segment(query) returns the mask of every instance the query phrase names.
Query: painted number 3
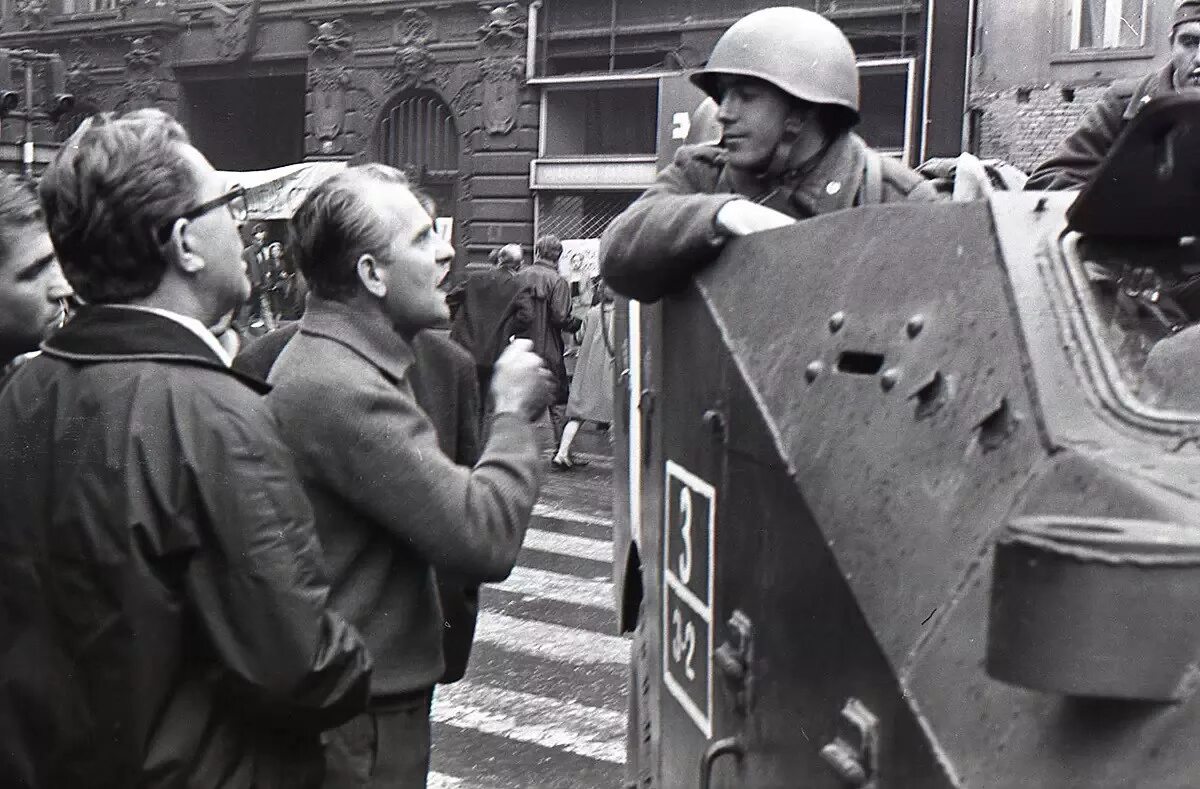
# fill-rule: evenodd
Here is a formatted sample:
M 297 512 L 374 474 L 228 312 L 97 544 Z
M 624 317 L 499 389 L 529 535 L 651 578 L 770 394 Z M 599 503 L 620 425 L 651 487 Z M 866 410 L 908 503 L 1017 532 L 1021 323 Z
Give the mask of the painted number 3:
M 671 645 L 672 656 L 675 662 L 684 662 L 684 672 L 688 680 L 695 680 L 695 671 L 692 665 L 696 644 L 696 634 L 693 622 L 689 621 L 684 625 L 680 612 L 677 608 L 672 611 L 672 623 L 673 635 Z
M 692 561 L 692 503 L 691 492 L 689 488 L 683 487 L 680 492 L 679 499 L 680 525 L 680 534 L 682 545 L 682 549 L 678 559 L 679 579 L 683 584 L 687 584 L 691 581 Z

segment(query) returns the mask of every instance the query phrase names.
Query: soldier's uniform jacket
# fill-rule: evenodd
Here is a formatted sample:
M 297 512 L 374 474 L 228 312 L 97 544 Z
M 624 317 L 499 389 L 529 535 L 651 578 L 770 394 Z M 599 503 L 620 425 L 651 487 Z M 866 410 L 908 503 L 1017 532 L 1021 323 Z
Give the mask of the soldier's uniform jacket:
M 610 287 L 623 295 L 643 301 L 653 301 L 682 286 L 695 271 L 716 259 L 728 237 L 716 225 L 716 215 L 724 204 L 734 199 L 748 198 L 799 219 L 865 204 L 905 201 L 932 201 L 940 198 L 932 184 L 902 164 L 872 151 L 856 134 L 848 133 L 835 140 L 814 169 L 759 196 L 738 193 L 723 149 L 715 146 L 685 146 L 678 151 L 672 164 L 659 173 L 655 183 L 608 227 L 601 240 L 601 270 Z
M 1143 106 L 1153 98 L 1175 92 L 1172 65 L 1168 65 L 1137 80 L 1125 80 L 1114 83 L 1087 113 L 1074 132 L 1063 141 L 1049 158 L 1036 167 L 1025 185 L 1025 190 L 1065 190 L 1082 188 L 1106 156 L 1123 128 Z

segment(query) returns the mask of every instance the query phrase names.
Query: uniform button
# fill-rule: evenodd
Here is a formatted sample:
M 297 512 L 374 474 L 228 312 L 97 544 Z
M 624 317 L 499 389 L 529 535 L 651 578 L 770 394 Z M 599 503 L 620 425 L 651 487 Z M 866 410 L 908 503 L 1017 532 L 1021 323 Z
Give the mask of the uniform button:
M 837 195 L 841 190 L 842 186 L 840 182 L 836 181 L 831 181 L 826 185 L 825 190 L 829 196 Z

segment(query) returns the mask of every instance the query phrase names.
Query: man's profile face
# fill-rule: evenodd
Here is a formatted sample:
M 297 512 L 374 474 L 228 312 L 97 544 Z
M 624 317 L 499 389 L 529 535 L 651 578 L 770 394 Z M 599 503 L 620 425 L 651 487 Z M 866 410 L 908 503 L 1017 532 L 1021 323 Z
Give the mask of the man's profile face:
M 192 252 L 202 257 L 206 265 L 199 275 L 211 299 L 216 317 L 241 304 L 249 297 L 251 288 L 242 254 L 242 245 L 239 226 L 226 206 L 221 206 L 189 221 L 187 237 Z M 198 184 L 195 202 L 199 203 L 219 197 L 231 187 L 225 179 L 197 149 L 189 145 L 180 145 L 180 154 L 191 166 Z
M 730 165 L 742 169 L 761 169 L 769 163 L 781 139 L 786 121 L 794 103 L 790 96 L 765 81 L 752 77 L 721 75 L 718 80 L 718 89 L 720 96 L 717 118 L 723 129 L 722 144 L 728 151 Z
M 35 350 L 45 335 L 60 324 L 64 316 L 62 301 L 71 295 L 72 291 L 63 275 L 47 232 L 39 220 L 1 230 L 9 250 L 7 257 L 0 261 L 0 364 L 20 354 Z
M 1200 21 L 1182 23 L 1174 29 L 1171 40 L 1171 61 L 1173 68 L 1173 82 L 1176 89 L 1200 87 Z
M 254 242 L 260 246 L 265 244 L 267 235 L 265 230 L 261 229 L 257 229 L 253 234 L 253 238 Z
M 395 229 L 390 246 L 378 254 L 377 259 L 386 278 L 387 292 L 384 298 L 384 309 L 395 327 L 402 333 L 408 335 L 440 324 L 449 318 L 449 309 L 439 286 L 447 273 L 454 250 L 434 230 L 431 218 L 408 189 L 396 184 L 371 182 L 364 197 L 387 227 Z

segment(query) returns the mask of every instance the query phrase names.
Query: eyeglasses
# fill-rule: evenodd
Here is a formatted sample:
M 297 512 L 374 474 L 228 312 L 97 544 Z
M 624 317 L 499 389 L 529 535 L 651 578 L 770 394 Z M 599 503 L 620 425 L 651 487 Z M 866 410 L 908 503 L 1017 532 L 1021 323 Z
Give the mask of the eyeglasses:
M 163 225 L 159 232 L 159 240 L 164 244 L 169 237 L 171 228 L 178 219 L 193 220 L 211 211 L 224 206 L 236 222 L 244 222 L 248 217 L 248 205 L 245 188 L 239 185 L 235 185 L 227 192 L 217 197 L 199 204 L 180 214 L 175 220 Z

